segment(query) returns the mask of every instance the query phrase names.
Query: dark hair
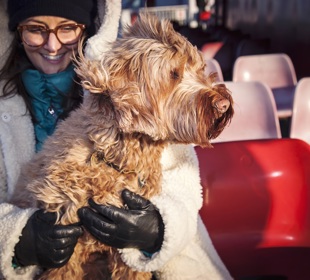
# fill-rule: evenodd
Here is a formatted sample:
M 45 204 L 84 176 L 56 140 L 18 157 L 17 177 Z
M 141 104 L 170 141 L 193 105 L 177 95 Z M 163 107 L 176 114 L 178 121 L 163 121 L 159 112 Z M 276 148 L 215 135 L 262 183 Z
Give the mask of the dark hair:
M 26 104 L 27 109 L 31 114 L 34 122 L 35 120 L 29 96 L 23 84 L 21 77 L 21 73 L 25 70 L 33 67 L 26 54 L 20 40 L 18 33 L 16 32 L 10 47 L 6 50 L 5 54 L 4 54 L 7 58 L 3 66 L 0 70 L 0 81 L 3 81 L 3 92 L 0 98 L 9 98 L 17 94 L 21 96 L 24 100 Z M 64 119 L 68 116 L 69 112 L 73 110 L 79 106 L 82 100 L 82 89 L 80 85 L 78 77 L 76 76 L 71 89 L 69 93 L 64 100 L 64 104 L 63 105 L 64 111 L 60 118 L 60 119 Z

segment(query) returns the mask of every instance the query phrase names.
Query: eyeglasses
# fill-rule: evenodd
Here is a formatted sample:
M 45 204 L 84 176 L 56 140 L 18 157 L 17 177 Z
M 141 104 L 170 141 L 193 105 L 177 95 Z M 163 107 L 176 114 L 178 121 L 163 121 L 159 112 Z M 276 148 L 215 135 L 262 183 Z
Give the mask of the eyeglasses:
M 50 33 L 54 33 L 60 43 L 64 45 L 72 45 L 77 43 L 83 33 L 84 29 L 85 29 L 85 25 L 81 24 L 65 24 L 57 26 L 53 29 L 48 29 L 47 27 L 40 25 L 21 25 L 17 28 L 19 32 L 21 38 L 24 43 L 31 47 L 39 47 L 43 45 L 48 41 Z

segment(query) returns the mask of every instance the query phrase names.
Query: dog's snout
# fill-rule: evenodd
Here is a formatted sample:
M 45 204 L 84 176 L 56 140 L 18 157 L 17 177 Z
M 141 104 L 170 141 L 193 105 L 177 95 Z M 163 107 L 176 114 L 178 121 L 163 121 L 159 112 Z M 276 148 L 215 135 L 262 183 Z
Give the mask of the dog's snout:
M 224 113 L 229 109 L 230 105 L 230 101 L 227 99 L 224 99 L 217 101 L 215 105 L 217 109 L 219 112 L 219 113 L 223 114 Z

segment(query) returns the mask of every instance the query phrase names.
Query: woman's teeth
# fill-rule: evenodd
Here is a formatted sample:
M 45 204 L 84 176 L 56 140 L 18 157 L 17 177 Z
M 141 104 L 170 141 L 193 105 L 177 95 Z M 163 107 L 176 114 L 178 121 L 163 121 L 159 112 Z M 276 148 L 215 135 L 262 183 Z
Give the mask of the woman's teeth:
M 43 57 L 49 60 L 57 60 L 62 59 L 60 58 L 64 55 L 62 54 L 60 55 L 43 55 Z

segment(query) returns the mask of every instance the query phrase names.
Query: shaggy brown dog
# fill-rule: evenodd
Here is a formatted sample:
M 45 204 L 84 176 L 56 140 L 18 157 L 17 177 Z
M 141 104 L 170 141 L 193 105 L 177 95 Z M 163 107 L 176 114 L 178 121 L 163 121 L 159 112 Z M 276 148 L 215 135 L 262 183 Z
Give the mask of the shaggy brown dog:
M 148 199 L 161 192 L 161 168 L 160 159 L 163 148 L 170 143 L 193 143 L 203 146 L 211 146 L 209 140 L 218 136 L 233 115 L 232 101 L 231 96 L 224 85 L 213 84 L 215 76 L 206 77 L 204 72 L 205 65 L 201 53 L 182 36 L 173 30 L 172 26 L 167 20 L 160 21 L 153 17 L 142 15 L 132 27 L 128 27 L 122 38 L 113 43 L 111 50 L 101 62 L 82 60 L 77 71 L 82 80 L 83 87 L 88 90 L 81 108 L 73 112 L 69 118 L 60 124 L 54 135 L 47 140 L 42 152 L 38 153 L 28 166 L 24 174 L 28 183 L 25 192 L 14 202 L 21 206 L 34 205 L 52 212 L 57 212 L 60 224 L 69 224 L 78 222 L 77 210 L 86 205 L 91 196 L 98 204 L 110 204 L 123 207 L 119 193 L 126 187 Z M 86 232 L 79 241 L 69 262 L 63 267 L 46 271 L 40 278 L 45 279 L 103 279 L 98 275 L 90 275 L 94 270 L 86 271 L 90 260 L 101 262 L 96 256 L 108 251 L 109 257 L 109 266 L 113 279 L 151 279 L 151 273 L 133 271 L 122 262 L 117 250 L 101 244 Z M 29 197 L 27 202 L 24 197 Z

